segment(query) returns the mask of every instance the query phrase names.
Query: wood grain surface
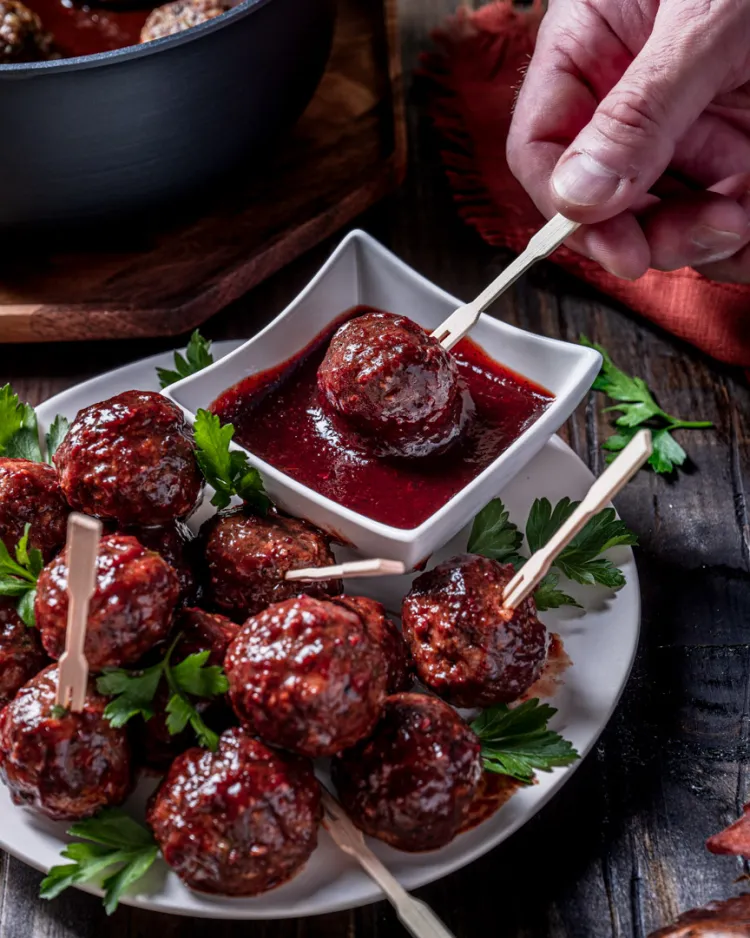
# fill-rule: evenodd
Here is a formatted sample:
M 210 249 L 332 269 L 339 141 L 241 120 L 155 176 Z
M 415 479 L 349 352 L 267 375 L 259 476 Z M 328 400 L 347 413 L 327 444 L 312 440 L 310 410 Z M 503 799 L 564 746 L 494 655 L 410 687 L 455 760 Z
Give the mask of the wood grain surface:
M 616 501 L 625 519 L 642 539 L 637 558 L 643 586 L 643 637 L 634 673 L 608 729 L 571 781 L 535 819 L 494 852 L 447 879 L 418 891 L 459 938 L 643 938 L 686 908 L 739 893 L 744 866 L 735 859 L 708 855 L 703 840 L 736 816 L 750 791 L 747 768 L 750 721 L 750 395 L 744 379 L 591 293 L 547 264 L 539 267 L 502 297 L 492 312 L 504 320 L 546 334 L 573 339 L 582 331 L 607 346 L 622 366 L 646 377 L 669 412 L 716 421 L 716 429 L 682 435 L 693 464 L 673 482 L 642 471 Z M 386 903 L 346 913 L 281 923 L 233 923 L 181 920 L 122 908 L 108 921 L 95 899 L 73 892 L 50 904 L 36 899 L 40 876 L 15 860 L 0 860 L 0 938 L 210 938 L 398 938 L 405 933 Z M 431 279 L 460 297 L 471 298 L 498 273 L 508 257 L 486 247 L 455 215 L 423 104 L 424 89 L 409 77 L 407 105 L 411 167 L 404 188 L 357 221 Z M 169 341 L 0 347 L 0 382 L 11 380 L 22 395 L 36 402 L 86 377 L 170 346 Z M 204 331 L 213 338 L 249 336 L 283 308 L 326 258 L 338 237 L 309 252 L 209 322 Z M 431 29 L 451 8 L 452 0 L 401 0 L 400 25 L 406 76 L 410 76 Z M 569 422 L 564 435 L 594 471 L 603 468 L 599 444 L 608 428 L 594 397 Z
M 175 218 L 175 213 L 121 226 L 118 230 L 87 237 L 86 245 L 49 251 L 38 243 L 15 251 L 5 244 L 0 259 L 0 342 L 100 339 L 178 334 L 196 326 L 398 187 L 406 170 L 405 132 L 396 0 L 339 0 L 336 28 L 330 62 L 315 97 L 281 148 L 245 167 L 214 196 L 197 201 Z

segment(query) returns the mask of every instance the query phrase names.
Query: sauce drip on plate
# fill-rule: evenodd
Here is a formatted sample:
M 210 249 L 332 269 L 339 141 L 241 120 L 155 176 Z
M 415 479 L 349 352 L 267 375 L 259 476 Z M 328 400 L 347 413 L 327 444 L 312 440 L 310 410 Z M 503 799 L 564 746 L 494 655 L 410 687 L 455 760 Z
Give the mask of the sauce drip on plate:
M 387 459 L 373 455 L 366 439 L 340 423 L 334 424 L 321 407 L 316 381 L 317 370 L 333 332 L 343 322 L 370 309 L 362 306 L 349 310 L 293 358 L 269 370 L 254 374 L 222 393 L 210 408 L 224 422 L 234 423 L 237 440 L 251 452 L 303 484 L 342 505 L 379 522 L 403 529 L 416 528 L 493 462 L 554 400 L 549 392 L 497 363 L 472 341 L 466 338 L 453 350 L 476 409 L 460 441 L 445 454 L 412 460 Z

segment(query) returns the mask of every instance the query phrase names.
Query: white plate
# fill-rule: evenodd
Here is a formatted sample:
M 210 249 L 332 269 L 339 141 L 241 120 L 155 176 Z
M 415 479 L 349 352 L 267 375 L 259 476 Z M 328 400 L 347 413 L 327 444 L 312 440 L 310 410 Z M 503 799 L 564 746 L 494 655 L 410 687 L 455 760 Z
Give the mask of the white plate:
M 564 684 L 553 699 L 559 711 L 552 724 L 585 755 L 592 747 L 610 717 L 628 677 L 637 646 L 640 614 L 638 579 L 631 550 L 620 550 L 614 559 L 621 565 L 629 582 L 616 596 L 592 588 L 569 587 L 586 605 L 586 614 L 558 611 L 541 615 L 549 628 L 560 633 L 573 664 L 564 674 Z M 139 892 L 124 897 L 125 904 L 166 913 L 225 919 L 266 919 L 305 916 L 351 908 L 381 898 L 381 894 L 355 864 L 336 850 L 325 832 L 321 831 L 320 845 L 303 872 L 289 883 L 255 899 L 208 898 L 191 892 L 159 861 Z M 489 851 L 531 818 L 568 779 L 576 766 L 539 774 L 539 783 L 519 791 L 493 817 L 439 851 L 418 855 L 401 853 L 376 841 L 372 846 L 406 888 L 414 888 L 444 876 Z M 567 445 L 554 437 L 501 493 L 514 521 L 524 523 L 533 499 L 545 495 L 554 501 L 565 495 L 579 499 L 589 487 L 592 475 Z M 37 869 L 46 870 L 58 861 L 66 825 L 47 822 L 11 804 L 7 790 L 0 785 L 0 846 Z M 165 353 L 117 370 L 62 393 L 37 408 L 41 423 L 46 427 L 57 412 L 73 418 L 78 409 L 130 388 L 157 390 L 155 366 L 170 366 L 171 354 Z M 396 608 L 408 585 L 403 577 L 352 582 L 349 591 L 367 593 Z M 465 548 L 467 532 L 461 532 L 433 558 L 435 563 Z M 134 812 L 139 812 L 150 785 L 142 785 L 131 801 Z M 240 343 L 217 343 L 215 354 L 226 354 Z

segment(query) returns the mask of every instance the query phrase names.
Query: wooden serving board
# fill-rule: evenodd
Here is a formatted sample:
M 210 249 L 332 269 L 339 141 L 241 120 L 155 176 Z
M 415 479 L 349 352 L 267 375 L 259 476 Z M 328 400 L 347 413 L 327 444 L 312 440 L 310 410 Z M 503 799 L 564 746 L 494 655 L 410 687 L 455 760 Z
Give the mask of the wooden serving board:
M 314 99 L 265 170 L 248 172 L 249 179 L 205 204 L 203 214 L 175 222 L 173 218 L 122 235 L 117 248 L 82 249 L 46 254 L 36 249 L 3 256 L 0 262 L 0 343 L 125 338 L 178 334 L 193 328 L 339 228 L 402 183 L 406 167 L 406 143 L 395 0 L 340 0 L 331 61 Z

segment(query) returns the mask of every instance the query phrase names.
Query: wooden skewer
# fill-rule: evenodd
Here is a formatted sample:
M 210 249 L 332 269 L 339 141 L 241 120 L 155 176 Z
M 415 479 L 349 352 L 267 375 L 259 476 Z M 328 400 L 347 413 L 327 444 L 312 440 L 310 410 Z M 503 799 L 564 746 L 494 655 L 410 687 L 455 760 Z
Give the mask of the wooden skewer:
M 617 458 L 593 484 L 578 507 L 544 547 L 534 553 L 507 585 L 503 594 L 504 607 L 514 609 L 531 594 L 549 570 L 555 558 L 582 529 L 589 520 L 613 499 L 651 455 L 653 450 L 651 432 L 647 430 L 640 430 Z
M 95 519 L 78 513 L 72 513 L 68 518 L 67 537 L 68 594 L 69 599 L 65 650 L 59 661 L 56 705 L 78 712 L 82 710 L 85 702 L 89 668 L 84 652 L 89 603 L 95 588 L 97 551 L 102 529 L 101 523 Z
M 407 892 L 367 845 L 361 831 L 354 825 L 336 799 L 324 788 L 322 798 L 326 816 L 326 827 L 339 848 L 358 862 L 364 870 L 379 886 L 396 911 L 399 918 L 414 938 L 455 938 L 425 902 L 416 899 Z
M 401 575 L 405 573 L 405 566 L 403 562 L 378 558 L 348 562 L 339 564 L 314 568 L 308 568 L 286 571 L 285 580 L 294 580 L 319 581 L 336 578 L 372 577 L 390 575 Z
M 438 340 L 445 349 L 449 350 L 461 340 L 477 322 L 481 313 L 536 262 L 547 257 L 563 243 L 580 225 L 558 214 L 533 235 L 524 251 L 489 285 L 470 303 L 456 309 L 431 335 Z

